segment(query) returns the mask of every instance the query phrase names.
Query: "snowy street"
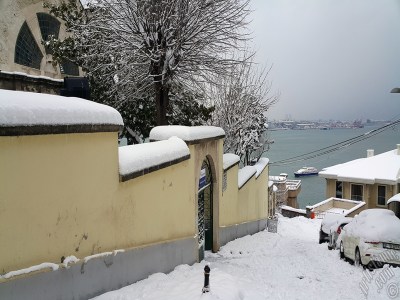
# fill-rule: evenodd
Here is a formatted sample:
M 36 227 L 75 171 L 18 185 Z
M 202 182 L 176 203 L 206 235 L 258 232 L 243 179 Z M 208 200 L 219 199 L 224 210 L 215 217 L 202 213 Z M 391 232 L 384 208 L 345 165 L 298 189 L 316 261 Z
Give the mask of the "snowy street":
M 205 300 L 218 299 L 229 300 L 244 299 L 248 300 L 261 299 L 400 299 L 400 268 L 387 267 L 370 272 L 340 260 L 338 250 L 329 251 L 326 244 L 318 244 L 318 233 L 321 220 L 313 220 L 300 217 L 291 219 L 279 217 L 278 233 L 270 233 L 265 231 L 233 241 L 222 247 L 218 253 L 207 253 L 205 261 L 192 266 L 184 265 L 176 267 L 174 271 L 169 274 L 155 274 L 144 280 L 116 291 L 110 292 L 95 298 L 99 300 L 124 299 L 200 299 Z M 201 290 L 203 285 L 203 269 L 207 262 L 211 266 L 210 279 L 210 293 L 202 294 Z

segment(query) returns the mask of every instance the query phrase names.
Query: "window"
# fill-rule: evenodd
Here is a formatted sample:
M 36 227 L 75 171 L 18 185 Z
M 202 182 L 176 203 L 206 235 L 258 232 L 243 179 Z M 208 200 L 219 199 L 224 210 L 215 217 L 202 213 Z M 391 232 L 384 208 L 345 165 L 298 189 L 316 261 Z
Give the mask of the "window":
M 75 64 L 72 62 L 68 60 L 64 60 L 62 64 L 60 66 L 60 70 L 62 74 L 66 74 L 75 76 L 79 76 L 79 67 Z
M 37 69 L 40 69 L 40 66 L 43 55 L 38 46 L 26 22 L 24 22 L 22 26 L 18 35 L 16 44 L 15 49 L 15 55 L 14 62 L 23 65 Z
M 378 200 L 377 204 L 380 205 L 385 206 L 386 204 L 386 186 L 379 185 L 378 188 L 378 193 L 377 202 Z
M 343 183 L 340 181 L 336 181 L 336 193 L 335 197 L 338 198 L 342 198 L 343 194 Z
M 362 201 L 363 199 L 363 185 L 357 184 L 351 184 L 351 200 Z
M 58 39 L 60 27 L 60 22 L 54 17 L 48 14 L 44 13 L 37 13 L 37 16 L 41 33 L 43 41 L 47 41 L 49 40 L 51 35 Z M 46 48 L 46 53 L 51 54 L 50 50 Z

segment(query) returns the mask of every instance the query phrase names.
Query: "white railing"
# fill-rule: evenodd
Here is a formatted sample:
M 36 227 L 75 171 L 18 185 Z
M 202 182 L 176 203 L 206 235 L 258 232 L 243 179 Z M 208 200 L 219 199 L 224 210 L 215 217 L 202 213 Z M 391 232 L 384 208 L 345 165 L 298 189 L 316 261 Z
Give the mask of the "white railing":
M 350 214 L 367 204 L 362 201 L 358 201 L 346 199 L 332 197 L 311 206 L 306 206 L 307 214 L 313 213 L 315 218 L 322 219 L 327 213 L 332 214 L 340 214 L 344 216 L 350 215 Z M 338 203 L 342 202 L 348 204 L 353 204 L 353 207 L 345 208 L 335 207 L 335 202 Z M 329 204 L 327 203 L 332 202 L 332 204 L 327 206 L 325 209 L 319 209 L 324 205 Z
M 300 188 L 301 184 L 301 180 L 287 180 L 286 185 L 289 190 L 296 190 Z

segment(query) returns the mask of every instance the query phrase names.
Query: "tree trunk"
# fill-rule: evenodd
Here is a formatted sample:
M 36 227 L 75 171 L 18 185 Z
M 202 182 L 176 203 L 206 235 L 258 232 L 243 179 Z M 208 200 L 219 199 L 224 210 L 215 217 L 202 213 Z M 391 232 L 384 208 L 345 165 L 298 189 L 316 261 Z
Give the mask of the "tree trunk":
M 168 125 L 167 114 L 169 103 L 169 88 L 163 86 L 161 82 L 155 82 L 155 86 L 156 108 L 156 122 L 158 126 L 161 125 Z

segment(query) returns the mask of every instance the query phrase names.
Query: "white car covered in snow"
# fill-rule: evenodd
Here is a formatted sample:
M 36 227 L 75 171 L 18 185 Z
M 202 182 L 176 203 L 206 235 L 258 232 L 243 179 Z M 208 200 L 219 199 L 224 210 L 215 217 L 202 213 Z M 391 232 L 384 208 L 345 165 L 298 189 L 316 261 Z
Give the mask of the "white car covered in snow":
M 341 217 L 335 221 L 335 223 L 331 226 L 329 234 L 328 249 L 330 250 L 334 249 L 338 249 L 340 244 L 341 239 L 339 238 L 342 228 L 353 220 L 353 218 L 351 217 L 347 217 L 343 216 Z
M 386 209 L 367 209 L 355 217 L 352 222 L 343 227 L 340 236 L 340 257 L 349 259 L 354 261 L 355 265 L 362 265 L 371 268 L 380 267 L 384 264 L 388 264 L 400 266 L 400 219 L 396 217 L 393 211 Z
M 343 215 L 340 214 L 326 213 L 321 223 L 321 225 L 319 233 L 319 244 L 321 244 L 325 242 L 329 242 L 329 239 L 330 229 L 339 219 L 343 218 Z

